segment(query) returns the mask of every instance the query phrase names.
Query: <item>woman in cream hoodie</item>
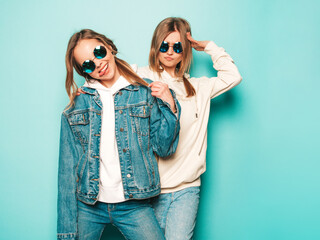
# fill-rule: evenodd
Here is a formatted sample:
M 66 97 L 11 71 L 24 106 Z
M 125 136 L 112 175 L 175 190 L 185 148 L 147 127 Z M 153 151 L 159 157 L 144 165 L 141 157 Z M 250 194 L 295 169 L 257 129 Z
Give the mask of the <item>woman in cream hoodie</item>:
M 192 238 L 199 203 L 200 175 L 206 171 L 207 127 L 210 108 L 210 100 L 238 85 L 242 79 L 232 59 L 223 48 L 219 47 L 212 41 L 196 41 L 191 36 L 191 31 L 189 23 L 181 18 L 170 17 L 161 21 L 154 31 L 149 58 L 149 66 L 136 69 L 137 73 L 142 77 L 167 85 L 174 91 L 181 106 L 180 135 L 178 146 L 176 153 L 167 158 L 158 158 L 161 183 L 161 195 L 154 199 L 154 207 L 157 218 L 168 240 L 184 240 Z M 191 78 L 188 73 L 190 67 L 192 55 L 192 48 L 198 51 L 203 51 L 211 56 L 214 68 L 218 71 L 217 77 L 207 78 L 209 77 Z

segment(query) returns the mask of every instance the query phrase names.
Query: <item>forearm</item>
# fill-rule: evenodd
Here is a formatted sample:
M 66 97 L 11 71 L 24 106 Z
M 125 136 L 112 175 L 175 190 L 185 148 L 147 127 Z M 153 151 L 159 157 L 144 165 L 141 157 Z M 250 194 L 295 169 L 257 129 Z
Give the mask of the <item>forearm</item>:
M 151 127 L 151 141 L 154 152 L 161 157 L 165 157 L 173 154 L 176 150 L 178 142 L 180 126 L 179 120 L 180 118 L 180 112 L 181 110 L 180 105 L 175 97 L 175 105 L 177 109 L 177 113 L 173 113 L 168 103 L 164 102 L 160 99 L 157 99 L 157 104 L 154 105 L 152 116 Z

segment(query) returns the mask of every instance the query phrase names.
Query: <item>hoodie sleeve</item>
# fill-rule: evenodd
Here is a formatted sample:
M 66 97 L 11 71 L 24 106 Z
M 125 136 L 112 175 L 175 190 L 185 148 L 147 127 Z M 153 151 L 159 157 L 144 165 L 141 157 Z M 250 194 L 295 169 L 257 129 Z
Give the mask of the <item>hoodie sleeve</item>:
M 217 77 L 209 78 L 210 85 L 212 86 L 210 90 L 211 91 L 210 96 L 212 98 L 216 97 L 225 92 L 231 89 L 237 85 L 241 82 L 242 78 L 233 60 L 228 53 L 226 53 L 224 49 L 220 47 L 218 47 L 215 43 L 211 41 L 207 45 L 204 51 L 211 56 L 213 63 L 214 70 L 218 70 Z
M 154 79 L 154 73 L 150 70 L 149 66 L 140 67 L 139 68 L 137 64 L 132 64 L 131 66 L 134 71 L 142 78 L 145 78 L 150 79 L 154 81 L 155 77 Z

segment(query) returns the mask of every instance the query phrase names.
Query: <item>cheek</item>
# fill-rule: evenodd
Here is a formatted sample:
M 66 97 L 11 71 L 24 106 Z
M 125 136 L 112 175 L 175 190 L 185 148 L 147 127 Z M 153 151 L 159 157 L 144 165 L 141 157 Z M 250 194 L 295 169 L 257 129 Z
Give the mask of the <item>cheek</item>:
M 178 54 L 180 55 L 177 57 L 177 59 L 179 62 L 182 60 L 182 54 Z
M 110 55 L 107 56 L 106 59 L 110 64 L 110 62 L 114 64 L 115 64 L 115 59 L 114 54 L 113 56 L 110 52 Z
M 158 61 L 160 61 L 162 63 L 164 58 L 164 54 L 163 53 L 159 53 L 157 57 Z

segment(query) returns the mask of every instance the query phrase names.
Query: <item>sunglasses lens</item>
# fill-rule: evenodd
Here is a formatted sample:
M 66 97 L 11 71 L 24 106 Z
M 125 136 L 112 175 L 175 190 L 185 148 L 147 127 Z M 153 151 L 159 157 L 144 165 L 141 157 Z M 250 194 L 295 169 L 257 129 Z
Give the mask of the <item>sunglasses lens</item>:
M 94 62 L 90 60 L 87 60 L 83 62 L 82 67 L 83 72 L 90 73 L 92 73 L 95 69 L 95 64 Z
M 163 53 L 168 51 L 169 47 L 169 44 L 166 42 L 162 42 L 162 43 L 159 50 L 161 51 L 159 52 L 163 52 Z
M 94 52 L 93 52 L 95 57 L 98 59 L 102 59 L 103 58 L 107 55 L 107 51 L 105 47 L 101 46 L 97 46 L 94 50 Z
M 173 45 L 173 50 L 177 53 L 181 53 L 183 49 L 182 48 L 181 42 L 178 42 Z

